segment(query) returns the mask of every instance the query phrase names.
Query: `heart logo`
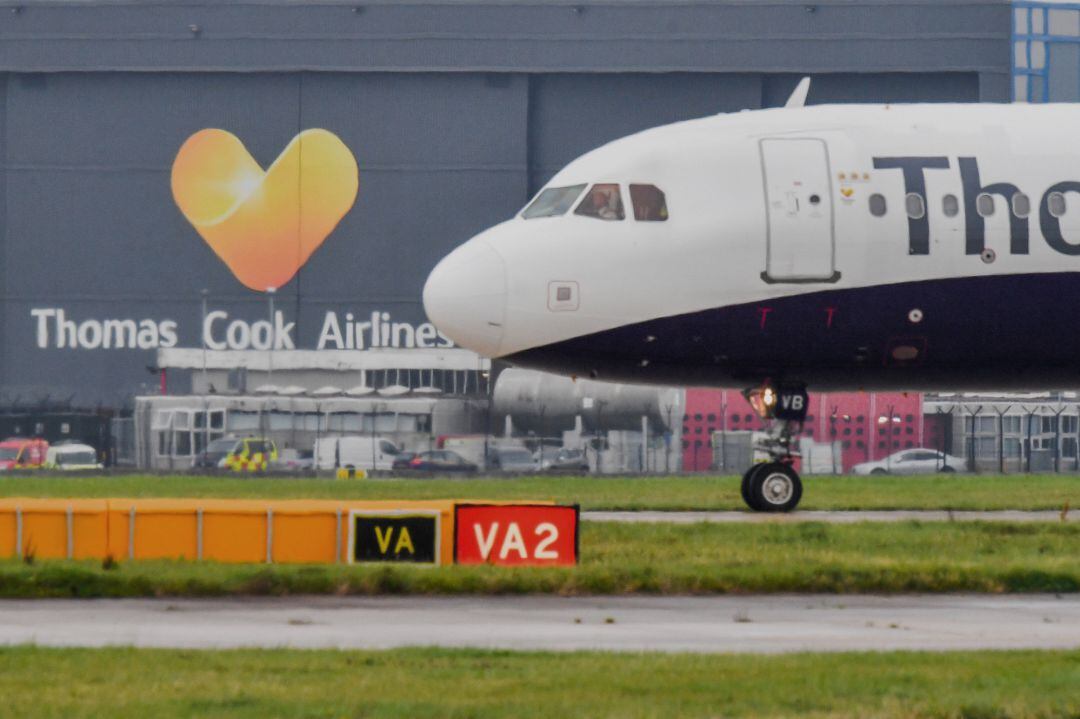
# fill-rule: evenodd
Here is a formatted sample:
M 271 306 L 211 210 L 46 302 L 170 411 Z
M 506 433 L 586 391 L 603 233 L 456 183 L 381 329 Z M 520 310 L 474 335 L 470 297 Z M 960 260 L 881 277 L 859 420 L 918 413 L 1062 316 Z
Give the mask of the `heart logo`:
M 187 138 L 172 165 L 171 182 L 173 197 L 184 216 L 242 284 L 257 292 L 284 286 L 308 260 L 354 204 L 358 189 L 358 168 L 353 154 L 335 134 L 321 129 L 305 130 L 293 138 L 265 173 L 234 134 L 220 129 L 204 129 Z
M 853 188 L 847 187 L 843 187 L 840 191 L 842 195 L 846 198 L 850 198 L 854 192 Z

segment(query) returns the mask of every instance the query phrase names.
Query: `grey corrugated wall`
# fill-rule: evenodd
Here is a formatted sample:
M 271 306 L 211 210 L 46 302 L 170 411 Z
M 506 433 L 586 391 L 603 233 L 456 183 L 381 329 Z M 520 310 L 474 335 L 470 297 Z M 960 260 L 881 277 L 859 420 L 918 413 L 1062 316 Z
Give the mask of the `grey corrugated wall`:
M 208 289 L 212 307 L 252 321 L 265 315 L 265 297 L 241 286 L 182 217 L 171 197 L 168 173 L 180 144 L 200 128 L 221 127 L 237 135 L 264 168 L 300 129 L 323 127 L 337 134 L 357 157 L 361 186 L 355 206 L 292 282 L 278 292 L 278 306 L 297 322 L 297 346 L 312 348 L 327 310 L 364 316 L 377 309 L 414 323 L 423 322 L 418 290 L 436 260 L 475 232 L 509 216 L 564 162 L 606 140 L 653 125 L 718 112 L 780 104 L 802 73 L 815 75 L 810 101 L 1007 100 L 1009 8 L 1006 2 L 434 2 L 300 3 L 264 2 L 23 3 L 0 8 L 0 132 L 3 138 L 0 225 L 0 407 L 45 398 L 122 406 L 131 394 L 154 387 L 152 350 L 37 348 L 32 308 L 63 308 L 70 319 L 167 318 L 179 322 L 181 346 L 198 346 L 200 290 Z

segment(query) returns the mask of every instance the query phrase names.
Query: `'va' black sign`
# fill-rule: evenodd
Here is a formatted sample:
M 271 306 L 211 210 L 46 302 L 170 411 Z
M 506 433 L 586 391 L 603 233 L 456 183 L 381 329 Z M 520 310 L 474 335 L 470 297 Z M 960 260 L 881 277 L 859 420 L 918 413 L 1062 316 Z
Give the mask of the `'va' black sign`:
M 357 562 L 395 562 L 437 564 L 437 549 L 438 521 L 435 515 L 353 514 L 352 561 Z

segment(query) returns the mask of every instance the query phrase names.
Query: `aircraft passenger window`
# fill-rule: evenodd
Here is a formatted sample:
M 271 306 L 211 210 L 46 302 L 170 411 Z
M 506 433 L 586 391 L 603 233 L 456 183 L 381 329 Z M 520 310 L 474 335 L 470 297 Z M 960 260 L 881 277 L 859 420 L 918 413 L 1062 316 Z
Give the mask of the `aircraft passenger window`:
M 635 221 L 666 221 L 668 217 L 665 194 L 658 188 L 652 185 L 629 184 L 630 195 L 634 211 Z
M 952 194 L 945 194 L 942 199 L 942 208 L 943 212 L 946 217 L 955 217 L 959 211 L 959 205 L 958 198 Z
M 522 213 L 523 219 L 560 216 L 568 211 L 584 189 L 585 184 L 570 186 L 544 189 Z
M 1062 217 L 1065 213 L 1066 209 L 1066 201 L 1063 193 L 1059 192 L 1051 192 L 1047 198 L 1048 211 L 1053 217 L 1058 218 Z
M 1027 217 L 1030 213 L 1030 200 L 1026 194 L 1018 193 L 1013 194 L 1011 202 L 1013 214 L 1018 217 Z
M 925 205 L 922 196 L 917 193 L 908 193 L 905 198 L 905 208 L 909 217 L 913 219 L 919 219 L 925 216 Z
M 993 215 L 995 210 L 995 205 L 993 196 L 987 193 L 982 193 L 976 197 L 976 206 L 978 214 L 985 218 Z
M 624 220 L 625 214 L 618 184 L 596 184 L 591 188 L 577 208 L 574 214 L 604 220 Z
M 869 208 L 872 215 L 878 217 L 883 216 L 886 212 L 886 201 L 883 195 L 876 193 L 869 196 Z

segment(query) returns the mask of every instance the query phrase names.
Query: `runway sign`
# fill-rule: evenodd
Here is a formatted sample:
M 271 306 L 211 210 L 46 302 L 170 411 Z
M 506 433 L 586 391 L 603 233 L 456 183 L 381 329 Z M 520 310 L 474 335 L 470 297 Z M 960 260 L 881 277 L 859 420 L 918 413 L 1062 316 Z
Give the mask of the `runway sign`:
M 504 504 L 483 505 L 457 504 L 455 508 L 455 532 L 454 557 L 457 564 L 483 564 L 524 566 L 575 565 L 578 559 L 579 506 Z
M 350 562 L 357 563 L 381 562 L 426 564 L 435 565 L 439 564 L 440 513 L 436 511 L 413 510 L 372 512 L 362 511 L 351 511 L 349 530 Z

